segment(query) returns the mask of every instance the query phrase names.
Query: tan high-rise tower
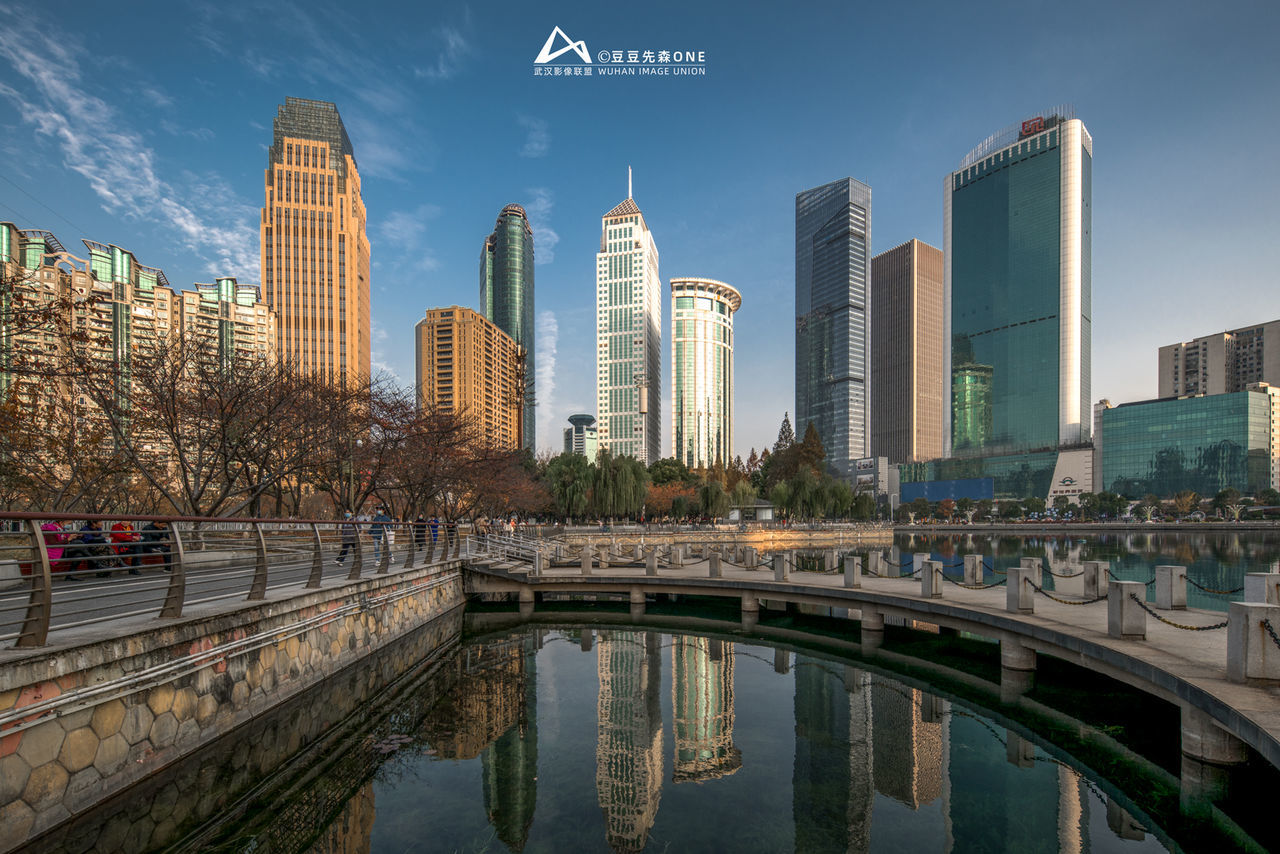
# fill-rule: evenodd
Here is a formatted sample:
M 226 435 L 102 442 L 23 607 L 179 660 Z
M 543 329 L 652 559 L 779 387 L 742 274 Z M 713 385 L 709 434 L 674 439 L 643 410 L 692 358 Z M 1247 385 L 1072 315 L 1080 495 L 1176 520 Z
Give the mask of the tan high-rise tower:
M 370 375 L 370 250 L 366 232 L 366 217 L 352 145 L 334 103 L 289 97 L 278 110 L 265 178 L 265 200 L 260 227 L 262 278 L 265 299 L 278 313 L 279 356 L 305 370 L 335 379 L 357 381 Z

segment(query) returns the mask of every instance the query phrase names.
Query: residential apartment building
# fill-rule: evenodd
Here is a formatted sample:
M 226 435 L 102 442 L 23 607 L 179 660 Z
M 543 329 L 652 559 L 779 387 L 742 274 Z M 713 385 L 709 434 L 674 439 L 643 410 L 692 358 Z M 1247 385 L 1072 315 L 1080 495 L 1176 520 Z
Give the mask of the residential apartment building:
M 477 311 L 456 306 L 429 309 L 415 327 L 417 400 L 419 409 L 433 409 L 471 418 L 482 436 L 497 447 L 511 449 L 520 447 L 524 404 L 517 378 L 519 347 L 512 338 Z
M 1197 338 L 1191 341 L 1163 346 L 1158 351 L 1158 396 L 1162 398 L 1204 394 L 1213 395 L 1243 390 L 1253 383 L 1280 385 L 1280 319 Z

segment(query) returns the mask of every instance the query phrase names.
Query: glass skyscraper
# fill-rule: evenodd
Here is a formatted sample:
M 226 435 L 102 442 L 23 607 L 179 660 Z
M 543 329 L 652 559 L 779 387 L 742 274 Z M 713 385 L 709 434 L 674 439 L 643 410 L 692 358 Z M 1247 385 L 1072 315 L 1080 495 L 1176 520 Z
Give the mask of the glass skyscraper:
M 867 318 L 871 213 L 871 188 L 864 183 L 847 178 L 796 194 L 796 304 L 795 357 L 796 433 L 802 436 L 810 423 L 814 424 L 825 448 L 827 462 L 841 476 L 852 481 L 854 461 L 867 455 L 869 442 L 867 417 L 869 332 Z
M 722 282 L 699 278 L 671 279 L 673 324 L 672 333 L 672 396 L 673 456 L 691 468 L 709 468 L 718 462 L 727 467 L 732 461 L 733 429 L 733 315 L 741 306 L 741 296 L 735 288 Z
M 946 180 L 944 199 L 945 279 L 949 324 L 950 451 L 953 456 L 983 456 L 1087 443 L 1090 435 L 1091 236 L 1091 135 L 1068 108 L 1057 108 L 996 133 L 972 151 Z
M 535 307 L 533 234 L 525 210 L 519 204 L 509 204 L 501 211 L 492 234 L 485 239 L 480 260 L 480 305 L 484 316 L 509 335 L 521 349 L 523 360 L 518 369 L 517 384 L 522 386 L 525 401 L 521 425 L 522 435 L 521 446 L 536 453 L 535 388 Z
M 603 216 L 596 277 L 597 291 L 597 385 L 598 437 L 601 450 L 607 450 L 614 456 L 632 456 L 647 465 L 661 458 L 661 384 L 662 301 L 656 244 L 640 210 L 630 196 Z

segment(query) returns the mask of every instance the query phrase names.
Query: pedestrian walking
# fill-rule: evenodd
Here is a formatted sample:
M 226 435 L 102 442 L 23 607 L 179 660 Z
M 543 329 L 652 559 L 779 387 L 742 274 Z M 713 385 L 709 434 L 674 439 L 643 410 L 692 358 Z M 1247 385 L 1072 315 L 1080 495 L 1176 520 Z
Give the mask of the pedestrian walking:
M 386 525 L 391 521 L 390 517 L 386 514 L 385 509 L 380 507 L 371 521 L 370 530 L 370 535 L 373 540 L 374 546 L 374 563 L 380 563 L 384 538 L 387 532 Z
M 341 548 L 336 560 L 337 565 L 342 565 L 348 553 L 356 547 L 359 527 L 353 520 L 353 514 L 347 510 L 344 514 L 344 521 L 340 524 L 341 538 Z
M 413 525 L 415 546 L 419 551 L 425 551 L 427 531 L 428 527 L 427 521 L 420 513 L 415 520 Z

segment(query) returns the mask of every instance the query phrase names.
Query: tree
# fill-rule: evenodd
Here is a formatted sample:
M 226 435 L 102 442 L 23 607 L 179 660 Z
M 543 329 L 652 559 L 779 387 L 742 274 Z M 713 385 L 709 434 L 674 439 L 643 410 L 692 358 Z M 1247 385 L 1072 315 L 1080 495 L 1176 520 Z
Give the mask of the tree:
M 804 438 L 796 448 L 796 467 L 808 467 L 817 473 L 822 473 L 825 456 L 825 450 L 815 425 L 811 420 L 806 427 Z
M 742 509 L 752 506 L 757 494 L 755 489 L 748 480 L 740 480 L 733 487 L 731 491 L 731 499 L 733 506 Z
M 1155 514 L 1161 509 L 1162 503 L 1157 495 L 1148 493 L 1142 500 L 1138 506 L 1138 509 L 1145 521 L 1150 522 Z
M 545 478 L 545 482 L 558 515 L 572 521 L 585 515 L 588 508 L 593 475 L 591 465 L 583 454 L 565 453 L 551 459 L 548 463 Z
M 648 489 L 645 503 L 646 511 L 650 517 L 660 517 L 666 515 L 671 515 L 678 518 L 686 515 L 695 497 L 695 488 L 682 482 L 675 482 L 662 485 L 651 484 Z
M 931 511 L 931 506 L 927 498 L 919 497 L 910 502 L 907 506 L 909 510 L 916 518 L 923 519 L 928 517 Z
M 1185 516 L 1198 507 L 1201 499 L 1198 493 L 1193 490 L 1182 490 L 1175 494 L 1173 501 L 1175 511 L 1181 516 Z
M 957 504 L 955 500 L 950 498 L 946 498 L 939 502 L 938 507 L 939 514 L 945 521 L 950 521 L 956 511 Z
M 726 513 L 729 507 L 729 497 L 720 481 L 714 478 L 707 478 L 698 489 L 698 497 L 703 514 L 711 518 L 713 522 Z
M 1273 507 L 1280 506 L 1280 492 L 1272 488 L 1266 488 L 1257 493 L 1255 504 L 1262 507 Z
M 770 502 L 782 517 L 786 517 L 790 515 L 792 497 L 790 488 L 786 482 L 781 482 L 774 485 L 768 493 Z
M 1033 513 L 1037 514 L 1045 512 L 1046 507 L 1045 499 L 1036 496 L 1025 499 L 1023 504 L 1027 513 Z
M 1099 510 L 1099 499 L 1096 493 L 1088 492 L 1080 494 L 1078 498 L 1081 517 L 1088 520 L 1097 518 Z
M 784 412 L 784 417 L 780 427 L 777 439 L 773 447 L 773 453 L 776 454 L 789 448 L 795 444 L 795 434 L 789 417 L 789 413 Z
M 663 485 L 674 483 L 693 484 L 698 482 L 696 475 L 692 474 L 683 462 L 675 458 L 665 458 L 655 461 L 649 468 L 649 477 L 654 485 Z
M 1023 514 L 1023 503 L 1015 499 L 1010 499 L 1001 501 L 999 507 L 999 511 L 1002 518 L 1009 520 L 1020 518 Z
M 1067 513 L 1071 505 L 1069 497 L 1065 495 L 1059 495 L 1054 497 L 1053 505 L 1054 509 L 1059 515 L 1063 515 Z

